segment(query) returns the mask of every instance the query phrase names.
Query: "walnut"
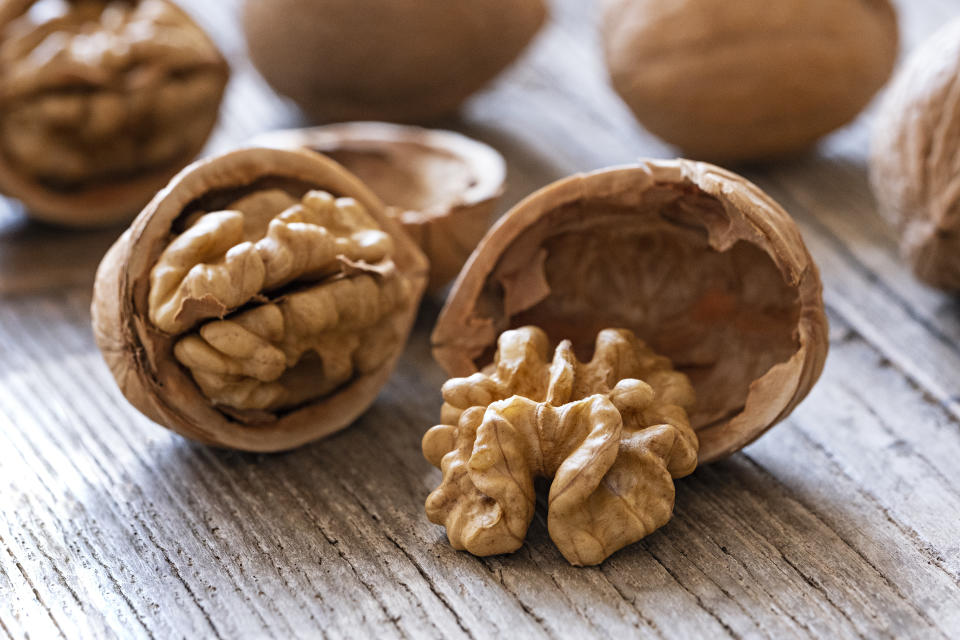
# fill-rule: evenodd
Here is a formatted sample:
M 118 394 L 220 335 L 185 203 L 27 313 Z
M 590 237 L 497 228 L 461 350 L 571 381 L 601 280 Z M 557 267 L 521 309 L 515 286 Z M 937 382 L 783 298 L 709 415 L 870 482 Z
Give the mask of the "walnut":
M 674 501 L 674 479 L 693 473 L 697 463 L 698 442 L 685 410 L 693 405 L 694 394 L 690 381 L 626 330 L 606 330 L 599 332 L 591 361 L 579 363 L 569 341 L 561 342 L 548 362 L 549 337 L 535 326 L 502 332 L 494 362 L 482 372 L 444 384 L 443 422 L 425 435 L 422 448 L 428 460 L 443 471 L 442 485 L 429 496 L 425 507 L 431 521 L 445 526 L 452 546 L 479 555 L 508 553 L 520 548 L 535 511 L 534 479 L 550 479 L 547 516 L 549 533 L 566 559 L 574 565 L 597 565 L 614 552 L 648 535 L 671 519 Z
M 253 139 L 255 145 L 282 148 L 307 148 L 331 157 L 363 180 L 388 206 L 388 213 L 398 220 L 429 257 L 431 264 L 428 291 L 435 292 L 453 280 L 488 228 L 490 218 L 503 191 L 506 169 L 503 157 L 493 148 L 454 132 L 371 122 L 358 122 L 268 133 Z
M 24 202 L 31 215 L 50 222 L 78 226 L 110 224 L 131 217 L 174 174 L 200 151 L 215 123 L 228 74 L 226 63 L 206 34 L 181 9 L 166 0 L 78 0 L 66 3 L 53 0 L 6 2 L 0 20 L 0 189 Z
M 392 371 L 407 338 L 426 282 L 427 260 L 383 209 L 383 205 L 363 184 L 337 164 L 315 153 L 251 148 L 197 163 L 182 172 L 142 213 L 104 259 L 98 272 L 93 305 L 95 337 L 123 393 L 138 409 L 157 422 L 197 441 L 254 451 L 273 451 L 291 448 L 345 427 L 369 406 Z
M 458 279 L 439 318 L 432 337 L 435 358 L 451 376 L 466 377 L 491 364 L 498 335 L 510 329 L 531 325 L 543 328 L 552 344 L 569 338 L 581 359 L 589 358 L 594 337 L 605 328 L 622 327 L 633 332 L 690 378 L 698 398 L 689 415 L 700 442 L 700 462 L 705 464 L 741 449 L 788 415 L 808 393 L 820 375 L 829 345 L 819 274 L 791 217 L 762 191 L 738 175 L 701 162 L 645 160 L 636 164 L 567 178 L 535 193 L 502 217 L 482 241 Z
M 901 249 L 917 276 L 926 283 L 948 290 L 960 290 L 960 140 L 960 18 L 944 26 L 911 54 L 898 72 L 882 102 L 875 121 L 870 167 L 871 182 L 881 211 L 890 222 L 899 228 Z
M 770 157 L 802 150 L 826 134 L 852 120 L 889 78 L 898 53 L 897 15 L 888 0 L 739 0 L 733 3 L 726 0 L 605 0 L 602 30 L 607 65 L 613 86 L 646 129 L 695 158 L 736 161 Z
M 431 121 L 455 111 L 469 96 L 484 86 L 517 57 L 543 24 L 547 10 L 545 0 L 477 0 L 452 4 L 447 0 L 245 0 L 243 24 L 251 60 L 267 81 L 279 92 L 293 99 L 315 122 L 354 120 Z

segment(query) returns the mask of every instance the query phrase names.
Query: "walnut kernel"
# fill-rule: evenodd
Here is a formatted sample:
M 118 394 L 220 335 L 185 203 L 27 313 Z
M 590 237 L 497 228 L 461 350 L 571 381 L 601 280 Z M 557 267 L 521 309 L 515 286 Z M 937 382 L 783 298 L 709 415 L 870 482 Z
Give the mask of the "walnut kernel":
M 579 363 L 568 340 L 561 342 L 548 362 L 549 337 L 539 328 L 526 327 L 501 333 L 495 361 L 483 372 L 444 384 L 443 423 L 425 434 L 422 451 L 429 461 L 443 470 L 443 482 L 427 499 L 426 510 L 431 521 L 445 526 L 452 546 L 479 555 L 507 554 L 521 547 L 536 505 L 534 479 L 550 479 L 547 514 L 549 534 L 567 560 L 575 565 L 597 565 L 614 552 L 648 535 L 671 519 L 675 494 L 673 480 L 692 473 L 697 463 L 698 442 L 685 411 L 694 403 L 694 392 L 688 379 L 626 330 L 601 330 L 590 362 Z

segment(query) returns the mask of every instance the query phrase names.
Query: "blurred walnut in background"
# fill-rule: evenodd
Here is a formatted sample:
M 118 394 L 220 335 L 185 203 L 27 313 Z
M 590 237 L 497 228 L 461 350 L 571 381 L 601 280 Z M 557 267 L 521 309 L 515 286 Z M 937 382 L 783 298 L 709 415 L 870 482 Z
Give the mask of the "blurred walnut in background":
M 207 35 L 182 10 L 166 0 L 115 1 L 85 0 L 66 2 L 56 0 L 10 1 L 0 7 L 0 189 L 22 200 L 32 215 L 55 223 L 79 226 L 109 224 L 133 216 L 173 174 L 189 162 L 200 151 L 215 123 L 228 75 L 227 65 Z
M 915 50 L 901 68 L 884 99 L 875 124 L 871 162 L 871 179 L 880 210 L 900 231 L 901 249 L 919 278 L 932 285 L 947 289 L 960 289 L 960 20 L 953 20 Z
M 896 14 L 887 0 L 739 0 L 735 3 L 724 0 L 606 0 L 602 28 L 607 64 L 614 87 L 646 129 L 681 149 L 688 157 L 727 161 L 758 159 L 801 150 L 828 133 L 852 120 L 887 81 L 899 50 Z
M 422 121 L 449 114 L 512 62 L 535 35 L 546 17 L 544 0 L 476 0 L 452 2 L 448 0 L 247 0 L 244 12 L 244 26 L 251 58 L 258 69 L 277 91 L 292 98 L 310 116 L 318 121 L 361 120 Z

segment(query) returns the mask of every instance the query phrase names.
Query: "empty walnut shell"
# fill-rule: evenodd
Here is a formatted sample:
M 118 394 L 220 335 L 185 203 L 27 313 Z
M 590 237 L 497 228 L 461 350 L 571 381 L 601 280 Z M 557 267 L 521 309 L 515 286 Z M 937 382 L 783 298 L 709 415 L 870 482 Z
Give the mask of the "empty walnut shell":
M 22 201 L 31 216 L 48 222 L 72 226 L 103 226 L 132 218 L 166 182 L 201 150 L 215 123 L 228 75 L 227 64 L 210 39 L 186 13 L 168 0 L 87 0 L 65 3 L 54 0 L 8 0 L 0 4 L 0 191 Z
M 473 0 L 464 3 L 439 0 L 245 0 L 243 21 L 250 57 L 265 79 L 280 93 L 290 97 L 317 122 L 356 120 L 422 121 L 449 114 L 510 64 L 536 34 L 547 15 L 544 0 Z
M 889 78 L 898 52 L 898 30 L 895 12 L 888 0 L 739 0 L 733 3 L 726 0 L 606 0 L 602 27 L 607 66 L 615 89 L 647 129 L 693 158 L 731 161 L 764 158 L 803 150 L 824 135 L 852 120 Z
M 875 122 L 871 160 L 871 180 L 880 210 L 899 229 L 902 252 L 919 278 L 931 285 L 950 290 L 960 289 L 960 19 L 950 22 L 914 51 L 901 68 L 883 100 Z
M 156 196 L 107 254 L 98 270 L 92 310 L 95 338 L 125 397 L 147 417 L 183 435 L 200 442 L 252 451 L 274 451 L 292 448 L 346 427 L 368 407 L 390 375 L 407 339 L 427 277 L 427 259 L 384 211 L 382 204 L 365 185 L 332 160 L 304 151 L 245 149 L 190 165 Z
M 543 328 L 553 343 L 569 338 L 582 361 L 589 361 L 594 337 L 609 326 L 629 329 L 689 377 L 698 396 L 689 418 L 700 439 L 700 462 L 710 462 L 741 449 L 785 417 L 808 393 L 821 373 L 829 344 L 819 274 L 791 217 L 762 191 L 741 177 L 703 162 L 647 160 L 634 165 L 570 177 L 538 191 L 509 212 L 489 232 L 462 271 L 432 335 L 435 358 L 451 376 L 466 377 L 491 364 L 498 336 L 505 330 L 530 325 Z
M 426 253 L 431 263 L 428 291 L 436 291 L 453 280 L 488 228 L 496 204 L 503 191 L 506 172 L 505 160 L 492 147 L 455 132 L 373 122 L 357 122 L 267 133 L 251 142 L 257 146 L 285 148 L 305 148 L 324 154 L 340 163 L 366 183 L 388 206 L 387 212 L 398 220 Z

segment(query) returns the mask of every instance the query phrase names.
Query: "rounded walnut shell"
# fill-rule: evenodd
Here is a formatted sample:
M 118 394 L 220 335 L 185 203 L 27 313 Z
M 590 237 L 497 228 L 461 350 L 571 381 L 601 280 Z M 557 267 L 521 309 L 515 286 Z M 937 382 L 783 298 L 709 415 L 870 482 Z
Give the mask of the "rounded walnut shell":
M 899 229 L 902 252 L 919 278 L 931 285 L 950 290 L 960 290 L 960 19 L 950 22 L 914 51 L 899 70 L 882 103 L 875 122 L 871 163 L 871 180 L 880 210 Z
M 291 98 L 317 122 L 356 120 L 422 121 L 453 113 L 469 96 L 484 86 L 517 57 L 543 24 L 547 10 L 543 0 L 473 0 L 467 3 L 444 0 L 246 0 L 243 23 L 251 60 L 275 90 Z
M 428 291 L 437 291 L 454 279 L 489 227 L 489 222 L 504 188 L 506 165 L 502 156 L 492 147 L 455 132 L 375 122 L 354 122 L 267 133 L 254 139 L 252 145 L 282 148 L 306 148 L 332 158 L 356 175 L 388 205 L 388 213 L 398 220 L 428 256 L 431 264 Z
M 4 143 L 0 147 L 0 191 L 23 202 L 30 217 L 54 224 L 75 227 L 99 227 L 130 220 L 167 181 L 199 153 L 215 125 L 230 69 L 217 47 L 187 13 L 168 0 L 91 1 L 66 3 L 62 17 L 43 18 L 31 27 L 31 7 L 47 0 L 3 0 L 0 4 L 0 126 Z
M 682 149 L 688 157 L 731 161 L 764 158 L 803 150 L 824 135 L 852 120 L 889 78 L 898 52 L 897 16 L 888 0 L 739 0 L 735 3 L 724 0 L 606 0 L 602 28 L 607 66 L 615 89 L 649 132 Z
M 336 163 L 313 152 L 250 148 L 194 163 L 173 179 L 142 212 L 105 257 L 98 270 L 92 308 L 94 334 L 98 344 L 124 395 L 136 408 L 156 422 L 194 440 L 209 444 L 257 452 L 286 450 L 338 431 L 353 422 L 372 402 L 393 371 L 412 325 L 427 279 L 427 259 L 386 213 L 381 202 L 364 184 Z M 357 376 L 328 395 L 258 423 L 239 420 L 233 412 L 221 410 L 206 398 L 185 368 L 173 356 L 175 337 L 151 324 L 148 303 L 152 269 L 169 243 L 173 229 L 200 206 L 220 206 L 261 185 L 290 185 L 299 190 L 322 190 L 339 197 L 354 198 L 393 240 L 393 264 L 409 283 L 409 303 L 402 309 L 400 338 L 384 356 L 384 364 L 374 371 Z
M 597 333 L 608 328 L 628 328 L 692 380 L 698 399 L 689 416 L 700 440 L 700 462 L 710 462 L 743 448 L 788 414 L 809 392 L 822 371 L 828 347 L 827 323 L 823 307 L 819 274 L 791 217 L 762 191 L 738 175 L 701 162 L 647 160 L 634 165 L 566 178 L 535 193 L 504 216 L 485 237 L 457 280 L 433 334 L 434 356 L 452 377 L 465 377 L 491 364 L 498 336 L 505 330 L 530 325 L 541 327 L 554 343 L 570 338 L 580 360 L 588 360 Z

